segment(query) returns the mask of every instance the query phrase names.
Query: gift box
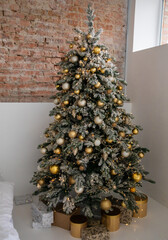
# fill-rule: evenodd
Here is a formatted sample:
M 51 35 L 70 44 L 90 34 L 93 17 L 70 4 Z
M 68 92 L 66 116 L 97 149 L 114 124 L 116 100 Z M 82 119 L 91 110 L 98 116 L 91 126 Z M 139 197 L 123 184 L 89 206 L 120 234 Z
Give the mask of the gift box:
M 58 204 L 56 208 L 53 212 L 53 224 L 51 225 L 55 226 L 60 227 L 67 230 L 70 230 L 70 217 L 75 214 L 80 214 L 80 209 L 78 208 L 74 209 L 72 213 L 71 214 L 67 214 L 64 212 L 63 211 L 63 204 Z
M 139 208 L 137 212 L 134 211 L 133 216 L 133 217 L 138 218 L 142 218 L 146 216 L 147 214 L 147 205 L 148 199 L 147 195 L 143 194 L 141 197 L 135 196 L 135 200 L 138 207 Z
M 82 229 L 81 236 L 82 240 L 108 240 L 110 239 L 110 235 L 109 232 L 104 225 L 99 225 L 95 226 Z
M 132 214 L 133 212 L 131 210 L 118 205 L 114 205 L 112 206 L 116 207 L 120 209 L 120 223 L 127 224 L 131 224 L 132 220 Z

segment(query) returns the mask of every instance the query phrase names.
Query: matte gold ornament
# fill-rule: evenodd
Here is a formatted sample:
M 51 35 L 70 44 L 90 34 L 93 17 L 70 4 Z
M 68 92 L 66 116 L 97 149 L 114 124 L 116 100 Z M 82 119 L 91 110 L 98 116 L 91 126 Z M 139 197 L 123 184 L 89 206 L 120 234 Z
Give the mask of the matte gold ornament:
M 50 169 L 50 173 L 54 174 L 58 174 L 59 172 L 59 166 L 55 165 L 51 165 L 53 166 L 50 166 L 49 171 Z
M 121 155 L 126 158 L 130 155 L 130 152 L 129 152 L 122 150 Z
M 62 138 L 58 138 L 56 141 L 58 145 L 63 145 L 65 140 Z
M 104 103 L 99 100 L 97 103 L 97 104 L 99 107 L 103 107 L 104 105 Z
M 89 59 L 86 57 L 84 57 L 83 60 L 86 61 Z
M 80 171 L 84 171 L 85 167 L 84 169 L 84 166 L 80 166 L 79 169 Z
M 83 140 L 84 138 L 81 134 L 79 137 L 80 140 Z
M 74 92 L 75 94 L 79 94 L 80 92 L 80 90 L 75 90 Z
M 76 74 L 75 77 L 76 79 L 80 79 L 80 74 Z
M 94 119 L 94 122 L 99 125 L 100 124 L 101 124 L 103 120 L 98 116 L 97 115 Z
M 70 185 L 75 184 L 76 181 L 75 180 L 71 175 L 69 178 L 69 183 Z
M 119 117 L 115 117 L 115 122 L 118 122 L 119 121 Z
M 101 73 L 104 74 L 105 73 L 105 69 L 101 69 Z
M 95 73 L 96 72 L 96 68 L 94 67 L 90 69 L 91 74 L 92 73 Z
M 137 155 L 141 158 L 145 157 L 144 156 L 144 153 L 142 152 L 141 152 Z
M 77 118 L 78 120 L 82 120 L 82 116 L 81 115 L 77 115 Z
M 99 54 L 101 51 L 100 47 L 96 46 L 97 47 L 94 47 L 93 51 L 95 54 Z
M 38 182 L 38 183 L 41 187 L 44 183 L 45 182 L 44 179 L 40 179 Z
M 69 47 L 70 48 L 72 49 L 74 46 L 73 44 L 70 44 Z
M 85 52 L 86 50 L 86 48 L 85 47 L 81 47 L 80 50 L 81 52 Z
M 123 103 L 123 101 L 122 100 L 118 100 L 117 103 L 118 105 L 122 105 Z
M 68 99 L 67 101 L 66 99 L 63 103 L 66 105 L 70 104 L 69 103 Z
M 70 71 L 68 69 L 64 69 L 63 71 L 64 73 L 68 73 Z
M 112 143 L 114 141 L 111 139 L 107 138 L 106 141 L 108 143 Z
M 99 88 L 101 85 L 100 81 L 99 83 L 98 81 L 94 86 L 96 87 L 94 88 Z
M 60 120 L 61 119 L 61 115 L 60 114 L 56 114 L 58 115 L 55 115 L 54 119 L 55 117 L 55 120 Z
M 117 175 L 117 174 L 113 168 L 111 171 L 111 175 Z
M 80 107 L 84 107 L 86 104 L 86 100 L 84 99 L 78 101 L 78 106 Z
M 136 191 L 136 189 L 137 188 L 134 187 L 130 188 L 130 192 L 133 193 L 137 192 Z
M 124 201 L 122 201 L 121 205 L 123 206 L 121 207 L 127 208 L 127 207 Z
M 120 84 L 118 87 L 119 90 L 122 90 L 123 88 Z
M 77 134 L 74 130 L 71 130 L 68 135 L 69 135 L 69 137 L 73 139 L 74 138 L 78 135 Z
M 48 151 L 47 150 L 46 148 L 41 148 L 41 153 L 44 154 Z
M 91 33 L 90 35 L 89 33 L 87 36 L 87 39 L 91 39 L 92 37 Z
M 87 154 L 91 154 L 93 152 L 93 148 L 91 147 L 87 147 L 86 146 L 85 151 Z
M 136 135 L 139 133 L 138 129 L 136 128 L 135 127 L 132 131 L 133 134 Z
M 133 173 L 132 177 L 135 182 L 140 182 L 142 179 L 142 174 L 140 173 Z
M 70 88 L 70 84 L 68 83 L 63 83 L 62 85 L 62 89 L 65 90 L 69 90 Z
M 124 138 L 125 136 L 125 132 L 121 131 L 120 133 L 119 131 L 119 135 Z
M 105 211 L 110 209 L 112 205 L 110 200 L 106 198 L 102 200 L 100 204 L 101 209 Z
M 56 148 L 54 151 L 55 154 L 61 154 L 61 149 L 60 148 Z
M 118 101 L 117 97 L 116 99 L 115 97 L 113 100 L 114 103 L 117 103 Z

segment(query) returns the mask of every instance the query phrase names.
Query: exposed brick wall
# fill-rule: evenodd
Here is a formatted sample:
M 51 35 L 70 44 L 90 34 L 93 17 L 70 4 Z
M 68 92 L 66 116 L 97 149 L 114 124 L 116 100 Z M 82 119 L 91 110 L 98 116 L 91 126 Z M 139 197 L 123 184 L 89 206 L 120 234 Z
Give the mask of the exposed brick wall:
M 168 0 L 164 0 L 164 5 L 163 18 L 162 33 L 162 44 L 164 44 L 168 43 Z
M 127 11 L 127 0 L 94 0 L 90 1 L 86 0 L 0 0 L 0 102 L 44 102 L 51 101 L 49 98 L 55 91 L 54 83 L 58 78 L 55 64 L 60 61 L 60 57 L 69 49 L 66 40 L 74 37 L 73 27 L 78 27 L 84 30 L 88 29 L 85 23 L 86 17 L 86 11 L 88 3 L 91 2 L 95 10 L 96 17 L 95 22 L 95 29 L 103 28 L 104 30 L 100 41 L 109 47 L 110 51 L 117 60 L 117 65 L 122 75 L 124 74 L 125 54 L 126 29 Z

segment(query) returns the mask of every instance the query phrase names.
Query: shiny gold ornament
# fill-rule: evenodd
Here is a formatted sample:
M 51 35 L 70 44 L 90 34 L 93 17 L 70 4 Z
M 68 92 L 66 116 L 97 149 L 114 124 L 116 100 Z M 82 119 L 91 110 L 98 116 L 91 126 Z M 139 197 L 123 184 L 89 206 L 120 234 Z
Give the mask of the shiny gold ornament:
M 70 185 L 75 184 L 76 181 L 75 180 L 71 175 L 69 178 L 69 183 Z
M 61 149 L 60 148 L 56 148 L 54 151 L 55 154 L 61 154 Z
M 80 79 L 80 74 L 76 74 L 75 77 L 76 79 Z
M 121 131 L 120 133 L 119 131 L 119 135 L 124 138 L 125 136 L 125 132 Z
M 115 120 L 115 122 L 118 122 L 119 121 L 119 117 L 116 117 Z
M 128 145 L 127 143 L 128 149 L 130 149 L 132 148 L 132 145 L 129 143 Z
M 59 88 L 60 86 L 61 85 L 56 85 L 56 88 Z
M 89 39 L 93 37 L 91 36 L 93 35 L 89 34 L 87 35 L 87 39 Z
M 133 134 L 136 135 L 139 133 L 138 129 L 136 128 L 135 127 L 132 131 Z
M 74 41 L 78 41 L 80 39 L 78 37 L 74 37 Z
M 52 167 L 51 165 L 49 169 L 52 174 L 58 174 L 59 172 L 59 166 L 55 165 L 52 165 Z
M 117 103 L 118 105 L 122 105 L 123 103 L 123 101 L 122 100 L 118 100 Z
M 115 97 L 113 100 L 114 103 L 117 103 L 118 101 L 117 97 L 116 99 Z
M 123 88 L 120 84 L 118 87 L 119 90 L 122 90 Z
M 104 103 L 99 100 L 97 103 L 97 104 L 99 107 L 103 107 L 104 105 Z
M 92 73 L 95 73 L 96 72 L 96 68 L 94 67 L 90 69 L 91 74 Z
M 112 91 L 112 89 L 108 89 L 107 92 L 107 94 L 110 94 Z
M 108 58 L 106 62 L 110 62 L 112 59 L 110 57 L 109 60 Z
M 82 120 L 82 116 L 81 115 L 77 115 L 77 118 L 78 120 Z
M 83 60 L 86 61 L 89 59 L 86 57 L 84 57 Z
M 84 166 L 80 166 L 79 169 L 80 171 L 84 171 Z
M 102 200 L 100 204 L 101 209 L 105 211 L 110 209 L 112 205 L 110 200 L 106 198 Z
M 87 147 L 86 146 L 85 151 L 87 154 L 91 154 L 93 152 L 93 148 L 91 147 Z
M 85 52 L 86 50 L 86 48 L 85 47 L 81 47 L 80 50 L 81 52 Z
M 141 158 L 145 157 L 144 156 L 144 153 L 142 152 L 141 152 L 137 155 Z
M 101 73 L 104 74 L 105 73 L 105 69 L 101 69 Z
M 45 182 L 44 179 L 40 179 L 38 182 L 38 183 L 41 187 L 44 183 Z
M 114 141 L 111 139 L 107 138 L 106 141 L 108 143 L 112 143 Z
M 97 70 L 100 71 L 101 69 L 101 67 L 98 67 Z
M 132 177 L 135 182 L 140 182 L 142 180 L 142 176 L 141 173 L 133 173 Z
M 70 71 L 68 69 L 64 69 L 63 71 L 64 73 L 68 73 Z
M 76 137 L 77 133 L 73 130 L 71 130 L 68 135 L 69 135 L 69 137 L 73 139 L 74 138 Z
M 130 188 L 130 192 L 133 193 L 137 192 L 136 191 L 136 189 L 137 188 L 134 187 Z
M 82 164 L 81 163 L 80 159 L 79 161 L 78 159 L 76 163 L 78 164 L 76 165 L 78 165 Z
M 70 44 L 69 47 L 70 48 L 72 49 L 74 46 L 73 44 Z
M 81 134 L 79 137 L 80 140 L 83 140 L 84 138 Z
M 100 81 L 99 83 L 98 81 L 94 86 L 96 87 L 94 88 L 99 88 L 101 85 Z
M 68 99 L 67 101 L 66 99 L 63 103 L 66 105 L 70 104 L 69 103 Z
M 111 175 L 117 175 L 117 174 L 113 168 L 111 171 Z
M 58 115 L 54 115 L 56 116 L 54 117 L 56 120 L 60 120 L 61 119 L 61 115 L 60 114 L 56 114 Z
M 124 201 L 122 201 L 121 205 L 123 206 L 121 207 L 127 208 L 127 207 Z
M 101 51 L 100 47 L 96 46 L 97 47 L 94 47 L 93 51 L 95 54 L 99 54 Z
M 112 127 L 116 127 L 118 125 L 116 123 L 112 123 Z
M 75 90 L 74 92 L 75 94 L 79 94 L 80 92 L 80 90 Z

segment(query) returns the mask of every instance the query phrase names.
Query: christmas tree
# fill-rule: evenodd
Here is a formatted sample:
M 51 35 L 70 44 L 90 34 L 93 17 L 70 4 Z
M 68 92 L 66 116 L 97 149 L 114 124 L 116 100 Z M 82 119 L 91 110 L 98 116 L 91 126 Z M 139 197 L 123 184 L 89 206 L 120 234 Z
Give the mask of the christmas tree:
M 88 31 L 87 33 L 75 28 L 77 34 L 69 44 L 70 50 L 65 56 L 59 64 L 61 71 L 59 72 L 60 78 L 56 83 L 56 94 L 54 98 L 55 107 L 50 111 L 50 116 L 54 116 L 54 120 L 45 131 L 46 141 L 39 146 L 43 155 L 38 161 L 38 171 L 34 173 L 33 177 L 31 181 L 36 185 L 38 189 L 34 194 L 40 194 L 40 197 L 47 202 L 49 208 L 55 208 L 59 202 L 63 202 L 63 211 L 68 214 L 71 213 L 76 206 L 81 206 L 82 212 L 89 217 L 93 217 L 95 208 L 107 210 L 111 208 L 111 203 L 106 197 L 118 194 L 123 200 L 122 205 L 132 210 L 136 210 L 135 195 L 139 195 L 137 188 L 142 186 L 141 179 L 151 181 L 145 177 L 149 173 L 143 169 L 141 161 L 148 149 L 139 146 L 134 137 L 142 128 L 132 123 L 133 116 L 125 111 L 122 107 L 124 102 L 128 100 L 123 91 L 123 86 L 127 84 L 124 80 L 120 79 L 114 60 L 110 55 L 107 48 L 103 45 L 97 44 L 101 33 L 101 29 L 95 33 L 93 25 L 94 13 L 89 5 L 87 12 L 88 22 Z

